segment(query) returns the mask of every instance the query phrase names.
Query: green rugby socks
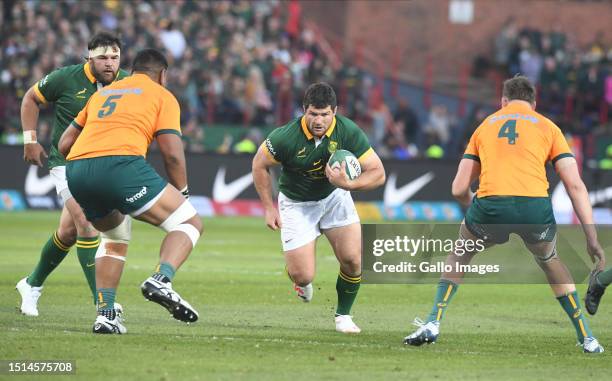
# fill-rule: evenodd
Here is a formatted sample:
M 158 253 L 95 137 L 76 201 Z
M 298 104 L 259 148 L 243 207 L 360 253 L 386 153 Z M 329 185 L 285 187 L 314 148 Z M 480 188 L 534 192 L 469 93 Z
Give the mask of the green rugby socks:
M 116 293 L 116 288 L 98 288 L 97 291 L 97 306 L 98 314 L 104 316 L 110 320 L 113 320 L 115 317 L 114 305 Z
M 152 277 L 157 280 L 165 283 L 167 282 L 171 282 L 175 275 L 176 270 L 173 266 L 166 262 L 162 262 L 158 264 L 158 265 Z
M 598 274 L 596 278 L 597 282 L 603 287 L 605 287 L 609 286 L 612 282 L 612 268 L 610 268 Z
M 434 299 L 434 304 L 432 310 L 429 315 L 426 322 L 439 321 L 443 318 L 445 310 L 452 299 L 458 288 L 458 284 L 447 280 L 441 279 L 438 284 L 436 295 Z
M 582 311 L 577 291 L 556 298 L 572 322 L 576 331 L 579 342 L 583 343 L 585 337 L 592 337 L 593 335 L 588 325 L 588 323 Z
M 71 247 L 66 245 L 58 238 L 57 232 L 54 232 L 53 234 L 43 247 L 41 251 L 40 259 L 33 272 L 27 277 L 27 282 L 31 287 L 41 287 L 48 275 L 63 261 Z
M 96 292 L 95 265 L 95 256 L 100 242 L 99 237 L 77 237 L 76 245 L 77 247 L 77 255 L 84 274 L 87 280 L 89 286 L 92 293 L 94 303 L 95 305 L 97 297 Z
M 354 277 L 349 276 L 340 271 L 337 280 L 336 287 L 338 298 L 338 303 L 336 313 L 336 315 L 349 315 L 353 304 L 355 300 L 360 287 L 361 275 Z

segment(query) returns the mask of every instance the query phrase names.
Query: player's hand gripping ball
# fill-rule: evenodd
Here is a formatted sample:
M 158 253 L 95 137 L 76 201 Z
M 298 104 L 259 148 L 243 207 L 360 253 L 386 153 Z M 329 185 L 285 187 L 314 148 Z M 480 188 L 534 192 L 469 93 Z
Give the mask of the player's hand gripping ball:
M 353 180 L 360 176 L 361 172 L 361 167 L 359 162 L 355 155 L 349 151 L 345 150 L 338 150 L 333 153 L 328 162 L 328 163 L 332 169 L 340 169 L 343 162 L 345 163 L 345 171 L 349 180 Z

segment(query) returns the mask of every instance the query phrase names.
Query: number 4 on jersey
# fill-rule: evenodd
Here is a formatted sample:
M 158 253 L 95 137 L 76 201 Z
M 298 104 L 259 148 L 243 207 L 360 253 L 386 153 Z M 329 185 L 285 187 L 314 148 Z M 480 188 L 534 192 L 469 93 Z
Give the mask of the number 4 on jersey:
M 116 105 L 116 100 L 120 99 L 123 95 L 110 95 L 106 100 L 101 107 L 101 108 L 98 113 L 98 118 L 103 118 L 110 115 L 115 111 Z
M 508 144 L 514 145 L 519 135 L 516 132 L 516 120 L 509 120 L 504 123 L 500 129 L 498 134 L 498 138 L 508 138 Z

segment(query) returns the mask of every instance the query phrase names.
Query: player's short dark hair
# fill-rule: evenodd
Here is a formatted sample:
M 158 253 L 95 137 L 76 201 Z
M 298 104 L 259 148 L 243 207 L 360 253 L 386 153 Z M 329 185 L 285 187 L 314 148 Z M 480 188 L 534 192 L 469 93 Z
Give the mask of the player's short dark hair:
M 145 72 L 149 73 L 156 74 L 168 68 L 168 62 L 166 58 L 163 53 L 156 49 L 149 48 L 139 51 L 133 61 L 132 66 L 132 72 Z
M 332 110 L 336 108 L 337 104 L 337 100 L 336 95 L 333 89 L 329 84 L 323 82 L 311 84 L 307 89 L 304 96 L 303 103 L 304 108 L 307 109 L 311 105 L 317 109 L 322 109 L 331 106 Z
M 503 96 L 509 100 L 522 100 L 531 103 L 535 103 L 536 97 L 536 90 L 534 86 L 527 77 L 519 75 L 516 76 L 503 82 Z
M 107 32 L 99 32 L 94 35 L 91 39 L 88 44 L 88 50 L 92 50 L 101 47 L 116 46 L 121 50 L 122 46 L 120 39 L 115 35 L 111 33 Z

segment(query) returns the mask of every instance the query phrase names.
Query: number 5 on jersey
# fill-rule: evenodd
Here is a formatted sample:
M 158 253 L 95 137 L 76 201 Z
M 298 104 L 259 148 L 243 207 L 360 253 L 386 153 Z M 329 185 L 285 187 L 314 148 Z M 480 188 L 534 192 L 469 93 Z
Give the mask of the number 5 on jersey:
M 106 117 L 110 115 L 115 111 L 116 107 L 116 100 L 120 99 L 123 95 L 110 95 L 106 100 L 101 107 L 101 108 L 98 113 L 98 118 L 102 118 Z
M 513 145 L 516 143 L 516 139 L 520 136 L 516 133 L 516 120 L 507 120 L 501 127 L 498 134 L 498 138 L 508 138 L 508 144 Z

